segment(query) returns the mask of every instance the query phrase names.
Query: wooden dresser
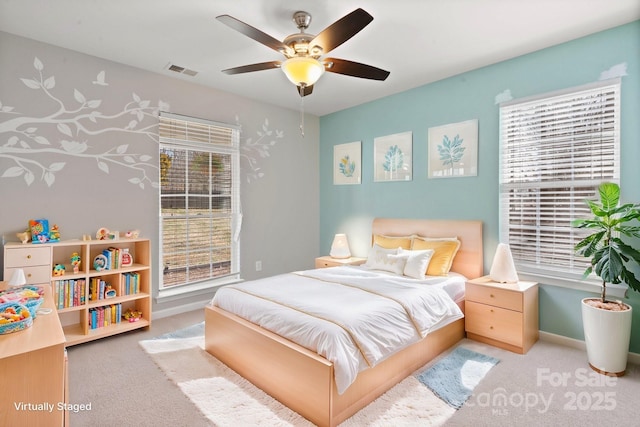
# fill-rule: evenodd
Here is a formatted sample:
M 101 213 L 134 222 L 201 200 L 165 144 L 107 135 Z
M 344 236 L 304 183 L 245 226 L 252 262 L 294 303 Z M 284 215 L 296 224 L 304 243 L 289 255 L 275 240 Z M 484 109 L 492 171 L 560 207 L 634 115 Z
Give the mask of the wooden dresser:
M 0 426 L 65 426 L 67 374 L 66 370 L 65 337 L 54 305 L 50 285 L 45 285 L 44 301 L 40 309 L 51 309 L 50 314 L 38 314 L 31 327 L 24 330 L 0 336 L 0 398 Z M 4 290 L 7 284 L 0 282 L 0 290 Z
M 468 338 L 521 354 L 526 353 L 537 340 L 539 335 L 538 318 L 538 283 L 521 281 L 514 284 L 499 283 L 492 281 L 488 276 L 466 281 L 465 306 L 465 328 Z

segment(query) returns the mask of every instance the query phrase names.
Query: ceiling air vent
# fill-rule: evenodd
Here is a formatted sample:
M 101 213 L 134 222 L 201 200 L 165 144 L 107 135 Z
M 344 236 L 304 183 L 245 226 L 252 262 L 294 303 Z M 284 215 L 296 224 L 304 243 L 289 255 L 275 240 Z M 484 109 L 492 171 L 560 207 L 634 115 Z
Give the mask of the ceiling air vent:
M 192 70 L 170 63 L 165 67 L 168 70 L 179 73 L 184 74 L 191 76 L 195 76 L 199 73 L 196 71 Z

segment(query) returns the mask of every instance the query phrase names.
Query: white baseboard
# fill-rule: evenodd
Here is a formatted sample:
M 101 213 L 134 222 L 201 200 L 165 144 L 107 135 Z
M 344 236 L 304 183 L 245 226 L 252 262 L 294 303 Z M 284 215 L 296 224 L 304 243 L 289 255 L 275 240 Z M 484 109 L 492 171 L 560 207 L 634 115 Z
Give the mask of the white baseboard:
M 541 340 L 556 344 L 578 349 L 586 352 L 586 344 L 583 340 L 579 340 L 543 331 L 539 331 L 539 336 Z M 636 353 L 628 352 L 628 361 L 635 364 L 640 364 L 640 354 Z
M 210 296 L 209 298 L 203 300 L 194 302 L 187 304 L 165 309 L 152 312 L 153 319 L 167 317 L 199 309 L 203 309 L 211 300 Z

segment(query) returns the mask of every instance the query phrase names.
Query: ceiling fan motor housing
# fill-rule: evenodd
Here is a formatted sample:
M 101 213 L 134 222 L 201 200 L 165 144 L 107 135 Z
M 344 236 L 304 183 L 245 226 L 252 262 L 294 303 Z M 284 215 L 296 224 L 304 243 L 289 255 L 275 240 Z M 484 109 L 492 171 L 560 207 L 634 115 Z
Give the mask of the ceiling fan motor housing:
M 311 22 L 312 17 L 311 16 L 308 12 L 302 11 L 298 11 L 294 13 L 292 18 L 298 29 L 299 29 L 303 32 L 306 28 L 307 29 Z

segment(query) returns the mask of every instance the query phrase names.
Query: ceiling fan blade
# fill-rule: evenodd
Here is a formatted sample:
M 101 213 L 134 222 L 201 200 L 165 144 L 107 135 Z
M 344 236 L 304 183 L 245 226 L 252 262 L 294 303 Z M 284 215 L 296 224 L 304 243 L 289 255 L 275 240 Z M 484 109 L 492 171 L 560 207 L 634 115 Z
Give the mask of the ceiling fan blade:
M 364 64 L 346 60 L 335 58 L 326 58 L 322 61 L 325 63 L 325 71 L 347 75 L 355 77 L 384 81 L 389 76 L 390 72 L 379 68 Z
M 280 68 L 281 62 L 279 61 L 270 61 L 268 62 L 258 63 L 242 66 L 222 70 L 223 73 L 231 75 L 236 74 L 258 71 L 276 68 Z
M 297 86 L 297 90 L 299 95 L 302 97 L 309 95 L 313 92 L 313 85 L 308 85 L 310 86 Z
M 309 44 L 310 47 L 318 46 L 322 48 L 324 54 L 334 49 L 352 37 L 360 31 L 372 21 L 373 17 L 363 9 L 359 8 L 335 22 L 318 34 Z
M 291 48 L 280 41 L 269 35 L 229 15 L 221 15 L 216 17 L 216 19 L 233 29 L 255 40 L 268 47 L 281 53 L 289 52 Z

